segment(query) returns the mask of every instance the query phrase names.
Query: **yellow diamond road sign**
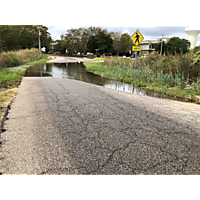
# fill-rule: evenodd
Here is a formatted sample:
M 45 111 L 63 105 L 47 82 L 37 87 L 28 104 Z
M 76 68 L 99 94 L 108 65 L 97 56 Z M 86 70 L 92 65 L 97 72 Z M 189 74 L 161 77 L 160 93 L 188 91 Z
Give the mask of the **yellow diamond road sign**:
M 139 31 L 138 29 L 131 37 L 132 41 L 136 44 L 134 45 L 139 45 L 142 41 L 144 38 Z

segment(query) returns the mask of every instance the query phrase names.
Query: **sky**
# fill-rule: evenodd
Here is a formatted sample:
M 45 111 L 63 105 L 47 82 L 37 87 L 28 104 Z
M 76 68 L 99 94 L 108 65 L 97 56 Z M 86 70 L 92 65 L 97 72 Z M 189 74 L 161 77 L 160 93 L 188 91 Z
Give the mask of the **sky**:
M 156 40 L 156 38 L 161 37 L 163 33 L 165 37 L 176 37 L 188 39 L 188 36 L 186 32 L 185 33 L 185 28 L 190 25 L 43 25 L 48 27 L 48 31 L 51 35 L 51 37 L 55 40 L 60 40 L 60 36 L 62 32 L 64 34 L 66 33 L 68 29 L 74 28 L 78 28 L 82 27 L 87 28 L 91 26 L 106 28 L 109 32 L 113 31 L 115 32 L 120 31 L 123 33 L 128 33 L 131 37 L 135 32 L 138 29 L 143 36 L 145 41 L 146 40 Z M 197 38 L 197 44 L 195 45 L 199 46 L 200 44 L 200 33 Z

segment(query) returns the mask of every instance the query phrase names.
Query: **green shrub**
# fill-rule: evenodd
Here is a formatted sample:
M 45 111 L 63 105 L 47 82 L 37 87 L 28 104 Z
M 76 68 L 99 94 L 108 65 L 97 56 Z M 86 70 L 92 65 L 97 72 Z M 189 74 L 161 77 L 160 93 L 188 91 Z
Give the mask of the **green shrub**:
M 23 64 L 37 60 L 39 52 L 38 53 L 38 49 L 34 49 L 28 50 L 30 49 L 26 49 L 24 50 L 12 51 L 8 52 L 4 52 L 0 54 L 0 68 L 10 67 L 14 67 L 19 65 L 22 64 Z
M 2 53 L 0 59 L 2 69 L 4 67 L 13 67 L 19 65 L 20 65 L 20 61 L 16 55 L 11 52 L 7 52 L 9 53 Z
M 126 79 L 125 77 L 123 81 L 126 83 L 130 83 L 131 81 L 131 79 L 126 77 Z
M 123 81 L 125 79 L 122 77 L 120 77 L 120 81 Z
M 165 86 L 166 88 L 170 88 L 170 87 L 167 83 Z

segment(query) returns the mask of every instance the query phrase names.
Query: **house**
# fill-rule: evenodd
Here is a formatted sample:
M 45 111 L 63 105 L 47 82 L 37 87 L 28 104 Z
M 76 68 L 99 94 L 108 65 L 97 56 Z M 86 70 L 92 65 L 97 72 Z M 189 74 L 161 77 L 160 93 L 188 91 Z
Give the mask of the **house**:
M 147 55 L 153 51 L 155 51 L 155 49 L 158 43 L 162 41 L 164 41 L 166 43 L 168 42 L 170 38 L 166 37 L 160 37 L 162 38 L 158 38 L 155 40 L 146 40 L 141 42 L 139 46 L 141 46 L 141 50 L 139 54 L 143 54 L 142 53 L 145 55 Z

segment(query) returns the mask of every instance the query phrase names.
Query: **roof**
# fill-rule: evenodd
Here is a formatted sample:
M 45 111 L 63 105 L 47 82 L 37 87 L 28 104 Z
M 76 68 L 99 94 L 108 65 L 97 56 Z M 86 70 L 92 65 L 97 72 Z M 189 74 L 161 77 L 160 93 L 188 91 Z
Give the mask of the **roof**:
M 156 40 L 145 40 L 147 41 L 143 41 L 139 44 L 147 44 L 152 43 L 150 44 L 154 43 L 158 43 L 158 41 Z

